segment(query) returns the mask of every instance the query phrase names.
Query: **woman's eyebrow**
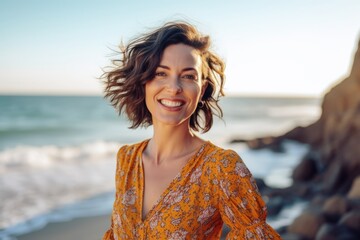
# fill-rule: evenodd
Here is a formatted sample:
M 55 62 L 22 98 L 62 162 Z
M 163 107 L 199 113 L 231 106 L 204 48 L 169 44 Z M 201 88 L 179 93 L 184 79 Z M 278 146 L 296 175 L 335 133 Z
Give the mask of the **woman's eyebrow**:
M 182 69 L 182 72 L 189 71 L 196 71 L 197 73 L 197 70 L 196 69 L 192 67 L 190 67 Z
M 170 70 L 170 67 L 164 65 L 160 65 L 157 67 L 163 68 L 169 70 Z
M 180 72 L 193 71 L 197 72 L 196 68 L 190 67 L 189 67 L 182 69 L 182 71 Z M 160 68 L 164 68 L 165 69 L 170 70 L 170 67 L 169 67 L 165 65 L 161 65 L 157 66 Z

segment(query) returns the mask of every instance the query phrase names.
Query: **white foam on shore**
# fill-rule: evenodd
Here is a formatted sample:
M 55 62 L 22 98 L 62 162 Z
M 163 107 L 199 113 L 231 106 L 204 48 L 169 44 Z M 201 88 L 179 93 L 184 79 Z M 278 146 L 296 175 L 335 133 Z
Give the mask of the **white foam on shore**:
M 299 163 L 303 156 L 308 152 L 309 146 L 305 144 L 301 144 L 296 142 L 287 140 L 283 144 L 284 148 L 284 152 L 275 152 L 269 149 L 252 150 L 248 148 L 245 144 L 241 143 L 227 145 L 226 148 L 231 148 L 237 151 L 237 152 L 243 160 L 254 176 L 260 178 L 264 179 L 265 183 L 271 187 L 284 188 L 290 186 L 292 183 L 291 173 L 295 166 Z
M 75 161 L 78 163 L 81 161 L 97 160 L 101 161 L 104 157 L 111 156 L 118 149 L 119 143 L 105 142 L 99 141 L 79 146 L 65 147 L 60 147 L 49 145 L 40 147 L 28 146 L 18 146 L 14 148 L 3 150 L 0 154 L 0 173 L 16 168 L 16 169 L 23 168 L 50 168 L 58 163 L 71 162 Z
M 108 214 L 111 212 L 113 202 L 114 198 L 114 192 L 110 192 L 102 194 L 74 203 L 65 205 L 51 211 L 51 212 L 40 215 L 28 220 L 8 228 L 4 230 L 0 231 L 0 240 L 17 240 L 16 236 L 18 236 L 40 229 L 44 228 L 48 223 L 55 222 L 61 222 L 68 221 L 75 218 L 80 217 L 85 217 L 98 216 Z
M 300 201 L 295 203 L 288 206 L 286 206 L 282 209 L 278 215 L 270 218 L 269 217 L 267 221 L 274 229 L 279 229 L 288 225 L 298 216 L 303 212 L 306 207 L 308 203 L 304 201 Z
M 52 146 L 35 147 L 27 146 L 18 147 L 0 152 L 0 196 L 1 201 L 0 210 L 0 229 L 4 229 L 30 219 L 36 216 L 47 212 L 62 205 L 76 201 L 104 192 L 113 190 L 114 184 L 115 158 L 117 150 L 121 145 L 118 143 L 95 142 L 75 147 L 67 147 L 63 148 Z

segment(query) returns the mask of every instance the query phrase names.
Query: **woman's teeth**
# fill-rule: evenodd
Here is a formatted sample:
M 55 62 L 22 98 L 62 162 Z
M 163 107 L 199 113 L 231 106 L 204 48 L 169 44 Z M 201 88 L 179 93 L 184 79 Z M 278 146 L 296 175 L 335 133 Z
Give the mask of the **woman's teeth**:
M 176 101 L 164 100 L 164 99 L 159 102 L 165 106 L 170 107 L 177 107 L 182 105 L 182 102 L 180 101 Z

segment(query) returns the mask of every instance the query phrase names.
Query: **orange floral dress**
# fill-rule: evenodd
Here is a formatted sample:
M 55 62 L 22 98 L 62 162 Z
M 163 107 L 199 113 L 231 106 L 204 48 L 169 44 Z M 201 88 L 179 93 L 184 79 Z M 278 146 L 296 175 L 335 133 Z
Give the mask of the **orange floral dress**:
M 266 207 L 257 188 L 256 184 L 250 172 L 236 152 L 220 148 L 207 141 L 186 164 L 162 194 L 156 203 L 142 221 L 142 210 L 144 182 L 144 172 L 142 162 L 142 153 L 149 140 L 140 143 L 121 147 L 117 155 L 116 180 L 116 193 L 111 220 L 111 228 L 103 235 L 103 240 L 136 239 L 170 239 L 174 240 L 191 239 L 220 239 L 223 222 L 232 230 L 227 234 L 227 239 L 280 239 L 279 235 L 266 223 Z

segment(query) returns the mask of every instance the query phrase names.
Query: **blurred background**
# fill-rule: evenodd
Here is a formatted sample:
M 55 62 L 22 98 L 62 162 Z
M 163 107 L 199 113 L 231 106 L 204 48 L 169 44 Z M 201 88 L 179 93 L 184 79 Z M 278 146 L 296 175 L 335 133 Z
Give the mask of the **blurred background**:
M 212 38 L 213 48 L 227 63 L 225 92 L 227 96 L 220 101 L 224 111 L 224 121 L 216 120 L 213 129 L 203 137 L 223 147 L 234 149 L 239 153 L 255 176 L 264 180 L 268 186 L 285 189 L 293 184 L 292 171 L 309 149 L 309 145 L 289 141 L 285 143 L 283 151 L 253 150 L 244 142 L 232 143 L 234 139 L 252 139 L 263 136 L 278 136 L 297 126 L 306 126 L 320 118 L 322 98 L 327 91 L 349 75 L 360 34 L 360 0 L 287 1 L 283 0 L 269 1 L 264 0 L 246 1 L 167 1 L 163 0 L 145 1 L 105 1 L 81 0 L 77 1 L 1 0 L 0 5 L 0 235 L 0 239 L 41 239 L 40 234 L 49 234 L 49 229 L 63 229 L 61 239 L 72 239 L 63 233 L 80 234 L 75 239 L 99 239 L 108 225 L 108 216 L 111 210 L 113 198 L 115 158 L 116 152 L 122 144 L 136 142 L 152 136 L 151 129 L 128 130 L 128 120 L 116 112 L 102 96 L 103 87 L 99 78 L 104 67 L 109 66 L 120 43 L 126 43 L 133 38 L 168 21 L 185 20 L 197 26 L 199 30 Z M 277 229 L 288 225 L 304 209 L 304 203 L 300 201 L 285 208 L 268 221 Z M 89 224 L 82 233 L 75 233 L 71 225 L 81 226 Z M 98 235 L 88 235 L 92 230 Z M 57 239 L 54 234 L 50 239 Z

